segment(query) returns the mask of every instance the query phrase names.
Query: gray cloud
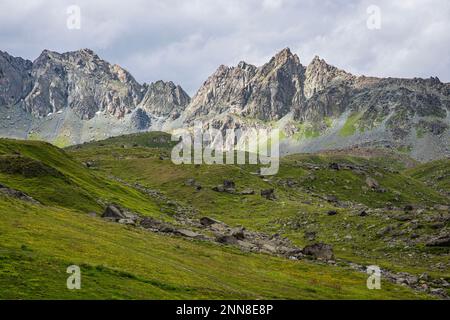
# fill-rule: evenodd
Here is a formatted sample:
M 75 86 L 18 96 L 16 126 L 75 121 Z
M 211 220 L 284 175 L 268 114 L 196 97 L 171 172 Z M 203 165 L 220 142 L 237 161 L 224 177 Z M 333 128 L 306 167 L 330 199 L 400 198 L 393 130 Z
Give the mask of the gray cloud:
M 36 58 L 44 48 L 61 52 L 90 47 L 103 58 L 126 68 L 142 83 L 162 79 L 177 82 L 192 94 L 220 64 L 233 65 L 242 60 L 259 65 L 265 62 L 277 51 L 288 46 L 300 56 L 301 61 L 306 64 L 316 55 L 339 67 L 356 74 L 399 77 L 424 77 L 437 76 L 443 81 L 450 81 L 450 2 L 446 0 L 330 0 L 318 2 L 313 0 L 296 1 L 292 0 L 177 0 L 155 1 L 133 0 L 124 1 L 54 0 L 2 0 L 0 6 L 0 49 L 32 60 Z M 70 30 L 66 28 L 67 6 L 76 4 L 81 8 L 81 30 Z M 369 30 L 366 25 L 368 15 L 366 11 L 371 4 L 381 8 L 381 30 Z

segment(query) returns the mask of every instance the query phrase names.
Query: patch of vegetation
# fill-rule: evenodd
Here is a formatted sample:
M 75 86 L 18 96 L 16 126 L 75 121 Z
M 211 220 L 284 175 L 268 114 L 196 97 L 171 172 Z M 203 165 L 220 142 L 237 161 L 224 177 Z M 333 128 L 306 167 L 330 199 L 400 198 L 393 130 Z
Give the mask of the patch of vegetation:
M 308 123 L 302 123 L 297 126 L 298 131 L 293 135 L 293 138 L 297 140 L 307 139 L 311 139 L 319 137 L 321 133 L 320 132 L 319 130 L 315 129 L 313 125 Z
M 341 129 L 339 133 L 340 137 L 346 137 L 351 136 L 355 134 L 357 129 L 357 124 L 363 114 L 362 112 L 357 112 L 359 113 L 354 113 L 350 115 L 347 119 L 345 124 L 344 125 Z
M 422 164 L 410 169 L 406 170 L 404 173 L 424 183 L 437 190 L 442 191 L 450 191 L 450 159 L 442 159 Z

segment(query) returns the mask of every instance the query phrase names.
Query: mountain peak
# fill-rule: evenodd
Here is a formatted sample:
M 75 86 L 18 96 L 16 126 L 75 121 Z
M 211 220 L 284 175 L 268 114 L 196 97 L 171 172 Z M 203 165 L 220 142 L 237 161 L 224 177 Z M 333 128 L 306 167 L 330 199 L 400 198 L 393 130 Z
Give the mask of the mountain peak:
M 274 55 L 276 56 L 274 57 L 288 57 L 293 55 L 289 47 L 287 47 L 283 49 Z
M 304 93 L 306 98 L 309 98 L 317 92 L 323 89 L 332 81 L 336 79 L 349 79 L 353 77 L 352 75 L 334 66 L 329 64 L 323 59 L 316 55 L 306 69 L 305 76 L 305 88 Z
M 277 53 L 272 59 L 271 62 L 274 61 L 277 65 L 282 64 L 284 64 L 289 61 L 293 61 L 297 64 L 301 64 L 300 63 L 299 57 L 291 52 L 290 48 L 287 47 Z

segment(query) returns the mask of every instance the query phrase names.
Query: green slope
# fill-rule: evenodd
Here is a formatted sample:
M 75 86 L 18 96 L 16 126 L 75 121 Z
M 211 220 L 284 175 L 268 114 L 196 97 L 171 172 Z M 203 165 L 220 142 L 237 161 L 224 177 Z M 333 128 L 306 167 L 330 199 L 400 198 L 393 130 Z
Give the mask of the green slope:
M 381 290 L 367 290 L 365 275 L 336 267 L 322 266 L 307 262 L 294 262 L 264 255 L 246 254 L 234 249 L 159 235 L 137 229 L 103 221 L 68 209 L 32 205 L 0 196 L 1 223 L 0 228 L 0 299 L 87 299 L 219 299 L 326 299 L 345 298 L 374 299 L 427 298 L 422 294 L 417 294 L 405 288 L 384 282 Z M 66 289 L 66 268 L 73 264 L 79 265 L 82 273 L 81 291 Z
M 281 233 L 301 246 L 309 243 L 304 234 L 314 232 L 318 235 L 315 240 L 332 244 L 338 257 L 355 262 L 378 265 L 399 271 L 407 271 L 417 274 L 427 272 L 438 277 L 450 278 L 449 272 L 438 268 L 439 263 L 449 264 L 448 249 L 438 253 L 424 246 L 420 239 L 416 244 L 410 236 L 421 239 L 438 233 L 433 221 L 440 213 L 433 209 L 434 205 L 450 203 L 449 198 L 417 179 L 402 171 L 404 167 L 397 155 L 369 158 L 329 154 L 325 155 L 294 155 L 282 159 L 279 174 L 263 179 L 254 174 L 258 166 L 240 166 L 174 165 L 169 158 L 171 149 L 166 146 L 147 147 L 140 143 L 134 148 L 122 148 L 118 141 L 111 140 L 70 149 L 70 154 L 81 161 L 94 161 L 100 171 L 162 191 L 169 196 L 197 208 L 201 214 L 215 218 L 234 226 L 241 225 L 249 229 L 270 233 Z M 256 190 L 256 195 L 242 196 L 215 192 L 211 188 L 222 183 L 224 179 L 234 180 L 239 191 L 249 188 Z M 406 221 L 400 221 L 405 214 L 402 209 L 408 204 L 422 209 L 423 213 L 419 215 L 414 214 Z M 278 198 L 277 202 L 266 200 L 258 194 L 260 190 L 274 188 Z M 333 162 L 365 169 L 363 173 L 353 170 L 334 170 L 329 167 Z M 367 189 L 366 177 L 375 178 L 384 191 L 380 192 Z M 350 206 L 342 207 L 323 199 L 332 196 L 343 202 L 351 202 Z M 374 212 L 365 217 L 360 217 L 357 203 Z M 203 187 L 200 191 L 184 183 L 192 178 Z M 393 228 L 392 232 L 383 237 L 377 234 L 386 228 Z M 288 179 L 295 181 L 296 186 L 291 188 L 282 184 Z M 330 216 L 326 213 L 331 210 L 338 210 L 338 215 Z M 131 144 L 134 137 L 127 136 Z M 448 221 L 444 228 L 450 227 Z M 386 209 L 389 205 L 395 209 Z
M 444 192 L 450 193 L 450 159 L 444 159 L 423 164 L 405 171 L 405 175 L 406 174 L 420 181 L 441 192 L 446 193 Z
M 25 192 L 42 204 L 36 205 L 0 194 L 0 298 L 75 298 L 122 299 L 211 298 L 248 299 L 272 298 L 279 299 L 332 299 L 336 298 L 373 299 L 427 298 L 406 288 L 383 282 L 383 290 L 370 291 L 365 286 L 366 275 L 343 268 L 303 261 L 296 262 L 261 254 L 249 254 L 230 247 L 156 234 L 108 222 L 87 213 L 101 213 L 107 203 L 114 202 L 139 213 L 170 221 L 175 219 L 161 208 L 161 204 L 118 181 L 115 176 L 132 183 L 137 182 L 162 192 L 169 198 L 194 207 L 199 211 L 197 218 L 204 215 L 217 218 L 233 226 L 242 225 L 250 229 L 271 233 L 281 233 L 300 246 L 308 243 L 304 236 L 306 232 L 317 231 L 317 239 L 333 245 L 338 258 L 415 273 L 427 272 L 434 277 L 450 278 L 448 271 L 436 269 L 435 265 L 449 262 L 448 251 L 427 248 L 419 243 L 406 248 L 412 228 L 410 221 L 399 222 L 391 217 L 404 214 L 400 210 L 384 211 L 386 200 L 399 207 L 411 203 L 425 207 L 423 217 L 418 217 L 421 228 L 415 230 L 420 236 L 435 233 L 431 222 L 426 220 L 435 214 L 427 208 L 436 204 L 448 203 L 448 198 L 407 172 L 398 171 L 398 164 L 390 166 L 390 160 L 335 156 L 294 156 L 283 159 L 279 175 L 265 180 L 253 174 L 258 168 L 254 166 L 174 166 L 169 159 L 171 147 L 167 134 L 149 133 L 115 138 L 62 150 L 43 142 L 0 139 L 0 184 Z M 383 193 L 362 190 L 366 177 L 354 172 L 330 170 L 330 162 L 351 163 L 365 167 L 387 191 Z M 342 201 L 355 200 L 378 212 L 360 218 L 353 207 L 343 208 L 322 199 L 327 195 L 334 195 Z M 73 292 L 66 289 L 66 267 L 77 263 L 82 269 L 82 290 Z M 253 188 L 256 195 L 244 196 L 215 192 L 211 188 L 225 179 L 235 180 L 238 190 Z M 401 236 L 377 237 L 377 231 L 393 223 L 397 224 L 395 231 L 405 231 Z M 275 202 L 264 199 L 257 193 L 266 188 L 274 188 L 278 198 Z M 203 187 L 200 191 L 184 183 L 192 177 Z M 288 187 L 282 182 L 289 178 L 298 182 L 295 187 Z M 338 209 L 337 216 L 328 216 L 327 211 Z M 305 164 L 321 167 L 317 169 L 307 169 Z M 88 168 L 81 163 L 88 161 L 93 164 Z M 352 240 L 344 240 L 351 233 Z

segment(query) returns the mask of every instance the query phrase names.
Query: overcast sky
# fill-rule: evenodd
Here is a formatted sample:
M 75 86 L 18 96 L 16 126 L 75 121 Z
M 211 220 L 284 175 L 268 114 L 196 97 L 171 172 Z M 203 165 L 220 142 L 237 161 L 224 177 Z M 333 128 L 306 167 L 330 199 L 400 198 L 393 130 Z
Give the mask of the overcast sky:
M 306 66 L 316 54 L 330 63 L 355 74 L 400 77 L 424 77 L 437 76 L 444 82 L 450 82 L 450 0 L 256 0 L 167 0 L 163 1 L 133 0 L 120 1 L 106 0 L 91 1 L 87 0 L 0 0 L 0 49 L 14 55 L 34 60 L 44 48 L 61 52 L 90 48 L 109 62 L 119 64 L 131 72 L 139 82 L 149 82 L 161 79 L 175 81 L 192 95 L 209 75 L 221 64 L 234 65 L 243 60 L 260 66 L 282 48 L 288 47 L 300 57 L 301 62 Z M 71 5 L 78 5 L 81 10 L 81 29 L 67 29 L 67 8 Z M 367 22 L 375 11 L 366 12 L 371 5 L 379 6 L 381 21 L 380 29 L 368 29 Z

